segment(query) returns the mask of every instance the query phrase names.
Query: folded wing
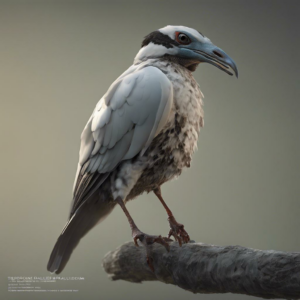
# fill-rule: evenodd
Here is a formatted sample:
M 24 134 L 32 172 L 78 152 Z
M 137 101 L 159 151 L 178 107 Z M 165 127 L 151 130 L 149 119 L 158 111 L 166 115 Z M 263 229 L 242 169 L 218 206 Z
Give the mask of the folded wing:
M 74 185 L 74 195 L 70 217 L 74 214 L 80 205 L 97 190 L 113 169 L 122 161 L 132 158 L 137 155 L 143 155 L 153 139 L 160 131 L 166 122 L 170 111 L 173 99 L 173 91 L 172 84 L 164 74 L 157 68 L 148 66 L 150 67 L 139 68 L 128 74 L 122 76 L 114 82 L 105 95 L 101 98 L 83 131 L 81 137 L 81 143 L 78 168 Z

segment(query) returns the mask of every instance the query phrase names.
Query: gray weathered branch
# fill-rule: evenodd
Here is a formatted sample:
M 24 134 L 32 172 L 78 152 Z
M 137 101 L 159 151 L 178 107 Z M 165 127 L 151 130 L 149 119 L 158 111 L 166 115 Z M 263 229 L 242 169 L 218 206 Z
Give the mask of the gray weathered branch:
M 169 284 L 174 284 L 186 290 L 196 293 L 232 293 L 243 294 L 265 298 L 300 299 L 300 253 L 292 253 L 269 250 L 265 251 L 237 246 L 229 246 L 225 247 L 196 243 L 185 244 L 180 248 L 176 242 L 170 244 L 169 254 L 162 245 L 152 245 L 155 273 L 151 271 L 146 262 L 146 256 L 144 246 L 136 247 L 132 241 L 124 244 L 114 251 L 108 253 L 103 260 L 104 269 L 114 281 L 120 279 L 132 282 L 153 281 L 157 280 Z

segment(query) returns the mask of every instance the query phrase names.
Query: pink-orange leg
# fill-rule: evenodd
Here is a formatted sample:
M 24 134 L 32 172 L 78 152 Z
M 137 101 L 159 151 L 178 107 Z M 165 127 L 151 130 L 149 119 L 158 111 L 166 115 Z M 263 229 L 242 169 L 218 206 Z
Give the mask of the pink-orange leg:
M 184 243 L 188 243 L 190 240 L 190 238 L 188 234 L 184 229 L 184 225 L 177 222 L 171 211 L 163 199 L 161 194 L 161 190 L 160 187 L 153 191 L 160 201 L 164 207 L 168 215 L 168 220 L 170 225 L 170 229 L 168 237 L 173 236 L 180 246 Z
M 119 196 L 116 200 L 116 202 L 120 205 L 126 216 L 130 225 L 132 231 L 132 235 L 135 245 L 138 246 L 137 240 L 140 240 L 143 245 L 145 246 L 146 250 L 147 258 L 147 262 L 151 270 L 154 272 L 153 261 L 153 259 L 151 255 L 151 250 L 149 246 L 150 245 L 154 243 L 158 243 L 164 246 L 169 253 L 169 246 L 168 242 L 172 240 L 171 239 L 159 236 L 150 235 L 146 234 L 139 230 L 131 216 L 125 205 L 123 201 Z

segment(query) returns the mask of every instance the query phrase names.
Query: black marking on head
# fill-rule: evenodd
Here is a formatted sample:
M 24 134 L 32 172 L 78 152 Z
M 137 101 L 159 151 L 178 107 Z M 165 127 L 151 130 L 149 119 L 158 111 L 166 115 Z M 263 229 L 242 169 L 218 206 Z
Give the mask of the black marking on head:
M 146 36 L 143 41 L 141 47 L 147 46 L 148 44 L 152 42 L 154 44 L 161 45 L 167 48 L 171 48 L 174 46 L 178 46 L 179 44 L 179 43 L 172 39 L 167 35 L 164 34 L 159 31 L 154 31 Z

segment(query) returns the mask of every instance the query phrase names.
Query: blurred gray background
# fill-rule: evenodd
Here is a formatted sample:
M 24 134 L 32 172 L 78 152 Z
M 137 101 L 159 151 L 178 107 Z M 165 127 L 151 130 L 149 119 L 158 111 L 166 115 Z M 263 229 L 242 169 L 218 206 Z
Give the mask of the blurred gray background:
M 51 250 L 67 219 L 71 198 L 71 192 L 77 164 L 81 132 L 97 102 L 116 78 L 131 64 L 145 35 L 168 24 L 189 26 L 201 31 L 235 60 L 241 76 L 238 80 L 210 65 L 202 64 L 194 74 L 205 96 L 205 125 L 200 134 L 199 149 L 193 159 L 192 168 L 183 173 L 180 179 L 163 185 L 163 194 L 178 220 L 183 223 L 193 240 L 219 245 L 240 245 L 253 248 L 292 251 L 300 251 L 299 225 L 300 195 L 299 180 L 300 154 L 299 50 L 299 1 L 200 0 L 196 1 L 93 1 L 0 1 L 0 30 L 1 170 L 1 299 L 146 299 L 207 299 L 211 300 L 247 299 L 247 296 L 227 294 L 221 295 L 195 295 L 175 287 L 156 282 L 140 284 L 110 281 L 101 267 L 101 260 L 105 254 L 132 237 L 126 218 L 119 207 L 102 223 L 91 231 L 79 244 L 61 276 L 83 276 L 84 282 L 69 282 L 45 285 L 49 288 L 78 288 L 79 293 L 7 293 L 7 276 L 49 276 L 46 266 Z M 168 226 L 165 211 L 153 194 L 147 194 L 129 203 L 128 207 L 139 227 L 146 232 L 154 234 L 167 234 Z

